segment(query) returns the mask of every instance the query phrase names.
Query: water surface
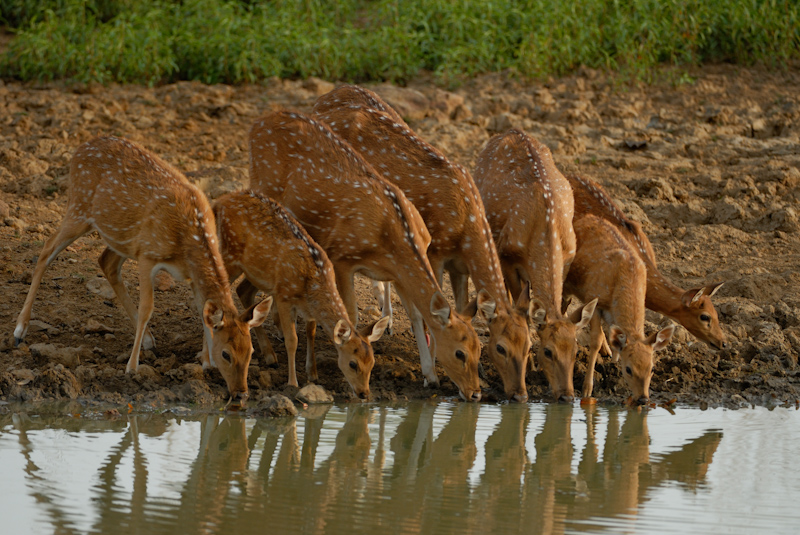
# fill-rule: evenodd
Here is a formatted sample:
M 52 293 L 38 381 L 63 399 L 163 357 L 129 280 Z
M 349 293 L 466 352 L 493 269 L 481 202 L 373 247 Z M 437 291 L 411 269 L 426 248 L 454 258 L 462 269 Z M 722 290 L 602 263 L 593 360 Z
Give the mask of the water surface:
M 0 515 L 3 533 L 380 533 L 609 533 L 797 533 L 799 524 L 800 412 L 793 409 L 705 410 L 691 409 L 636 411 L 616 407 L 539 404 L 506 405 L 415 402 L 397 405 L 314 406 L 295 420 L 248 419 L 239 415 L 204 415 L 182 418 L 166 414 L 128 414 L 117 420 L 28 415 L 23 412 L 0 416 Z

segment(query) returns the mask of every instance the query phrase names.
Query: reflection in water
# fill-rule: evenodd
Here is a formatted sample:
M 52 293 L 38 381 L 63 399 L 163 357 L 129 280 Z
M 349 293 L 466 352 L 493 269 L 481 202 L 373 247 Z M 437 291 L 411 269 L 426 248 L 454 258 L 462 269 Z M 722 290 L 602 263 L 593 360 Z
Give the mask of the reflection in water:
M 0 416 L 0 452 L 6 455 L 14 437 L 17 457 L 22 456 L 26 494 L 34 498 L 42 532 L 141 533 L 363 533 L 383 529 L 391 533 L 558 533 L 593 530 L 625 531 L 613 519 L 624 519 L 627 527 L 655 489 L 668 484 L 685 492 L 703 492 L 710 463 L 722 440 L 721 431 L 701 430 L 699 436 L 680 438 L 670 452 L 651 454 L 647 412 L 564 405 L 502 405 L 413 403 L 400 406 L 362 405 L 311 407 L 299 420 L 247 420 L 235 415 L 206 415 L 182 421 L 160 415 L 133 414 L 118 422 Z M 53 448 L 53 433 L 60 433 L 63 454 L 77 464 L 92 456 L 100 465 L 92 474 L 91 501 L 77 509 L 66 502 L 50 474 L 38 465 L 37 448 Z M 94 438 L 87 450 L 87 436 Z M 84 529 L 78 519 L 89 523 Z

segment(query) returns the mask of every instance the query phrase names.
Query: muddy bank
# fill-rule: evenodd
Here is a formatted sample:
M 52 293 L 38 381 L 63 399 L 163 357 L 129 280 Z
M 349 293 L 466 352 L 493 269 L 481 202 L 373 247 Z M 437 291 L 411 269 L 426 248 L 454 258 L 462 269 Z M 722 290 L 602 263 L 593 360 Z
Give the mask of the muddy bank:
M 378 86 L 373 88 L 397 108 L 419 134 L 453 159 L 470 167 L 490 135 L 518 126 L 549 145 L 561 169 L 593 178 L 605 186 L 626 214 L 641 223 L 653 243 L 662 273 L 685 289 L 723 280 L 726 284 L 713 298 L 731 346 L 716 352 L 679 327 L 672 344 L 660 354 L 651 390 L 654 399 L 729 405 L 794 403 L 800 396 L 797 361 L 800 348 L 800 261 L 800 71 L 777 72 L 714 65 L 693 72 L 694 84 L 626 88 L 605 74 L 588 70 L 546 83 L 528 83 L 498 75 L 482 77 L 448 92 L 422 79 L 405 88 Z M 260 86 L 235 87 L 182 83 L 153 88 L 133 86 L 26 86 L 9 83 L 0 86 L 0 245 L 3 273 L 0 289 L 0 397 L 1 401 L 68 399 L 157 406 L 169 403 L 212 405 L 225 397 L 225 384 L 217 371 L 203 371 L 195 357 L 201 346 L 201 326 L 187 285 L 160 277 L 151 327 L 158 346 L 142 354 L 140 372 L 124 374 L 135 331 L 101 274 L 96 261 L 104 246 L 96 235 L 84 237 L 65 250 L 46 272 L 25 345 L 14 349 L 12 331 L 30 282 L 31 272 L 44 240 L 57 228 L 65 210 L 67 166 L 76 147 L 96 135 L 112 134 L 138 141 L 179 168 L 214 198 L 246 186 L 248 170 L 247 132 L 254 119 L 268 110 L 288 108 L 309 112 L 316 98 L 334 86 L 326 81 L 270 81 Z M 441 389 L 424 389 L 415 343 L 400 303 L 396 302 L 395 333 L 376 342 L 372 389 L 375 398 L 385 400 L 458 396 L 440 368 Z M 281 361 L 276 369 L 264 366 L 256 352 L 248 379 L 255 398 L 282 394 L 294 399 L 298 389 L 288 387 L 285 349 L 274 343 Z M 349 388 L 337 367 L 333 345 L 322 335 L 317 337 L 321 384 L 339 400 L 350 399 Z M 616 365 L 608 362 L 597 365 L 594 394 L 602 400 L 620 402 L 628 395 Z M 527 374 L 531 400 L 550 399 L 544 376 L 535 370 Z M 499 380 L 485 358 L 487 398 L 494 399 Z M 376 303 L 364 282 L 358 281 L 361 307 Z M 128 263 L 123 274 L 136 300 L 136 274 Z M 647 333 L 669 321 L 648 312 Z M 579 386 L 586 371 L 580 353 L 575 379 Z M 278 332 L 267 322 L 274 342 Z M 300 361 L 300 383 L 306 376 Z

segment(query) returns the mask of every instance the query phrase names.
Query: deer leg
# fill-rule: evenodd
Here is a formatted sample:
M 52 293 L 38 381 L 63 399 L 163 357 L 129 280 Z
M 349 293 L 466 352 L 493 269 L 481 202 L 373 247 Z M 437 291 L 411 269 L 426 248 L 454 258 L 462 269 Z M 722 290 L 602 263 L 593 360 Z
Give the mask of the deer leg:
M 393 312 L 391 298 L 391 282 L 387 281 L 378 281 L 372 280 L 372 290 L 373 294 L 377 300 L 381 313 L 381 318 L 385 317 L 389 317 L 389 322 L 386 330 L 389 335 L 393 335 Z
M 127 373 L 137 372 L 138 367 L 139 357 L 143 339 L 147 324 L 152 314 L 154 301 L 153 282 L 155 263 L 140 257 L 139 262 L 139 281 L 140 301 L 138 310 L 134 343 L 129 361 L 126 368 Z
M 469 302 L 469 292 L 468 290 L 469 274 L 453 271 L 449 271 L 451 283 L 455 299 L 456 309 L 459 313 L 463 313 Z
M 582 397 L 586 398 L 591 396 L 593 388 L 593 380 L 594 370 L 598 354 L 601 347 L 604 336 L 599 315 L 595 314 L 592 318 L 590 324 L 590 341 L 589 352 L 587 360 L 587 369 L 582 391 Z
M 318 376 L 314 346 L 317 324 L 315 320 L 306 320 L 306 327 L 307 352 L 306 361 L 306 371 L 308 382 L 318 382 Z
M 346 309 L 349 318 L 353 326 L 357 326 L 358 318 L 358 311 L 354 287 L 353 274 L 351 271 L 342 269 L 334 269 L 336 285 Z
M 77 239 L 91 230 L 91 226 L 67 216 L 56 233 L 46 241 L 40 254 L 33 274 L 30 287 L 22 309 L 18 317 L 14 333 L 15 345 L 21 343 L 26 335 L 32 310 L 33 303 L 45 270 L 61 251 Z
M 122 267 L 127 259 L 111 250 L 110 248 L 106 248 L 101 254 L 98 260 L 100 267 L 135 328 L 137 324 L 137 309 L 124 284 L 121 278 L 121 273 Z M 142 342 L 142 346 L 146 351 L 155 347 L 155 341 L 149 328 L 149 326 L 145 331 Z
M 435 369 L 435 359 L 427 342 L 426 337 L 424 321 L 422 315 L 415 305 L 406 299 L 401 295 L 400 297 L 409 317 L 412 328 L 417 344 L 420 357 L 421 369 L 425 377 L 424 386 L 439 387 L 439 382 Z M 435 340 L 431 338 L 431 345 L 435 345 Z
M 288 367 L 288 385 L 297 387 L 298 383 L 296 373 L 296 364 L 295 360 L 298 343 L 298 338 L 296 330 L 294 318 L 291 311 L 291 305 L 282 302 L 278 304 L 278 316 L 281 320 L 281 324 L 284 330 L 284 342 L 287 353 Z
M 276 355 L 270 341 L 265 327 L 262 325 L 250 330 L 255 333 L 255 335 L 261 354 L 265 361 L 265 365 L 270 366 L 275 365 L 277 361 Z M 237 287 L 236 292 L 244 308 L 247 309 L 254 304 L 258 289 L 246 276 Z M 273 318 L 277 317 L 273 313 Z

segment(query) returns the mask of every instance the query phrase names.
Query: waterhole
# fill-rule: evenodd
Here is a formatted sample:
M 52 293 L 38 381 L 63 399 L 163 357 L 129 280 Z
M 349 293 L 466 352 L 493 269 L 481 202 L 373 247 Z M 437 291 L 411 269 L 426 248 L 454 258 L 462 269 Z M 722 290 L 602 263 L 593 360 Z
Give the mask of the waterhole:
M 559 404 L 485 404 L 417 402 L 394 405 L 366 404 L 312 406 L 295 419 L 251 419 L 238 414 L 132 413 L 113 418 L 47 412 L 35 414 L 12 408 L 0 417 L 0 533 L 266 533 L 484 534 L 489 533 L 796 533 L 800 522 L 800 413 L 793 408 L 727 410 L 690 408 L 631 410 L 614 406 L 574 406 Z

